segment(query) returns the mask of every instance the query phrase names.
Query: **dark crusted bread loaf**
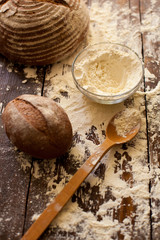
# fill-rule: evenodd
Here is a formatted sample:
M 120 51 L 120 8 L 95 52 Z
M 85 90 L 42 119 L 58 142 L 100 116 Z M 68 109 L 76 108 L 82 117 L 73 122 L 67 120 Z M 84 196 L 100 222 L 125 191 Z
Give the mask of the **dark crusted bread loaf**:
M 21 150 L 35 157 L 40 158 L 54 158 L 58 156 L 62 155 L 67 151 L 71 144 L 72 140 L 72 128 L 71 124 L 67 115 L 61 107 L 51 99 L 44 97 L 26 94 L 18 97 L 8 103 L 2 115 L 2 120 L 3 120 L 7 136 L 12 142 L 16 146 Z
M 86 35 L 89 24 L 89 16 L 88 11 L 83 1 L 84 0 L 5 0 L 0 2 L 0 52 L 5 56 L 12 61 L 30 65 L 44 65 L 53 63 L 71 55 L 83 40 Z

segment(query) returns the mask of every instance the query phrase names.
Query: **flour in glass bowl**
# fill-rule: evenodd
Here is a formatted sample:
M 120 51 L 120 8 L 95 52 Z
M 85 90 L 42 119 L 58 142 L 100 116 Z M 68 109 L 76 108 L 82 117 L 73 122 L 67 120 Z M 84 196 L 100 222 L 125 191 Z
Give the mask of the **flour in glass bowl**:
M 82 54 L 82 58 L 79 54 L 80 61 L 78 57 L 74 66 L 74 75 L 79 85 L 90 92 L 96 94 L 105 95 L 109 95 L 122 94 L 134 88 L 139 82 L 142 78 L 142 69 L 141 62 L 133 52 L 127 52 L 123 51 L 123 47 L 119 45 L 110 45 L 102 43 L 97 46 L 96 44 L 91 47 L 86 49 L 87 53 L 83 57 L 84 51 Z M 117 49 L 121 47 L 122 49 Z M 104 50 L 101 49 L 104 48 Z

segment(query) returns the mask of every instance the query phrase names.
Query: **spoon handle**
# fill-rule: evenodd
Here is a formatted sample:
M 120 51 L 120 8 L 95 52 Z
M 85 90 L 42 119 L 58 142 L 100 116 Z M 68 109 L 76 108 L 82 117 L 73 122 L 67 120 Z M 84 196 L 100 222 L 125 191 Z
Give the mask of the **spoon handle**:
M 71 179 L 65 186 L 62 190 L 55 198 L 51 204 L 45 209 L 39 217 L 32 225 L 22 238 L 21 240 L 34 240 L 38 239 L 51 222 L 56 216 L 68 201 L 92 170 L 94 169 L 97 164 L 106 153 L 115 143 L 107 139 L 99 146 L 97 148 L 96 152 L 90 156 L 74 175 Z

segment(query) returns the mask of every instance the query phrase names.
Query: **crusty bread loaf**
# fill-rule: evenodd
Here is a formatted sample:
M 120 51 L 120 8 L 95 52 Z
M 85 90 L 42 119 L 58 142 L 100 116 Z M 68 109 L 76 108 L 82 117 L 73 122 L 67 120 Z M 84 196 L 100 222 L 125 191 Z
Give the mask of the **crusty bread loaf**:
M 82 0 L 8 0 L 0 2 L 0 52 L 12 61 L 30 65 L 44 65 L 53 63 L 71 55 L 83 40 L 87 32 L 89 21 L 89 15 L 86 6 Z
M 2 115 L 2 117 L 7 135 L 12 142 L 16 146 L 21 150 L 35 157 L 40 158 L 54 158 L 58 156 L 62 155 L 67 151 L 71 144 L 72 140 L 72 128 L 71 124 L 67 115 L 61 107 L 51 99 L 44 97 L 26 94 L 18 97 L 8 103 Z

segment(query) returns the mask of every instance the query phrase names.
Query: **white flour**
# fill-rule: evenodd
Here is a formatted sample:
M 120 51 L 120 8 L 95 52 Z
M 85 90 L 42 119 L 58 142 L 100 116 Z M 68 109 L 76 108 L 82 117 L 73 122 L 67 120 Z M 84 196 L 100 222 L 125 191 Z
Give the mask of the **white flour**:
M 114 49 L 114 45 L 112 46 L 103 44 L 96 47 L 93 47 L 87 50 L 87 56 L 82 54 L 81 59 L 76 61 L 75 65 L 74 72 L 76 79 L 80 85 L 85 89 L 96 94 L 109 95 L 122 94 L 127 91 L 135 87 L 138 83 L 142 77 L 142 67 L 140 62 L 134 54 L 130 52 L 123 52 L 123 50 L 120 46 Z
M 149 215 L 150 211 L 149 202 L 150 193 L 148 191 L 148 187 L 149 181 L 156 173 L 160 175 L 156 170 L 148 168 L 147 157 L 147 148 L 144 98 L 144 93 L 140 94 L 135 94 L 133 99 L 120 104 L 110 106 L 98 104 L 90 101 L 79 92 L 74 85 L 71 73 L 71 65 L 76 54 L 63 62 L 54 64 L 47 76 L 47 82 L 45 90 L 45 95 L 59 102 L 61 106 L 65 109 L 72 123 L 74 133 L 79 140 L 75 141 L 69 153 L 71 160 L 71 165 L 79 166 L 91 154 L 95 151 L 96 145 L 104 141 L 104 134 L 107 124 L 114 114 L 126 108 L 126 105 L 139 112 L 142 127 L 138 135 L 127 145 L 127 149 L 117 146 L 111 149 L 98 166 L 105 165 L 105 172 L 99 178 L 97 175 L 98 167 L 88 177 L 82 185 L 85 190 L 87 182 L 91 187 L 88 193 L 83 193 L 80 197 L 82 202 L 88 207 L 88 212 L 84 210 L 77 200 L 74 202 L 70 201 L 52 223 L 49 229 L 53 230 L 60 229 L 59 238 L 62 231 L 73 232 L 77 232 L 77 237 L 70 235 L 68 239 L 109 240 L 116 236 L 119 231 L 123 234 L 125 240 L 131 239 L 130 233 L 135 231 L 135 235 L 146 233 L 146 239 L 149 239 Z M 87 43 L 92 44 L 99 42 L 106 41 L 117 42 L 126 44 L 134 50 L 140 55 L 141 51 L 140 47 L 141 41 L 140 35 L 142 27 L 136 23 L 135 25 L 130 21 L 128 16 L 137 18 L 136 14 L 131 16 L 131 11 L 126 4 L 121 8 L 114 9 L 114 3 L 110 2 L 106 2 L 101 7 L 96 3 L 92 3 L 90 10 L 91 23 Z M 56 181 L 54 174 L 56 166 L 54 161 L 47 162 L 44 160 L 43 165 L 43 169 L 35 160 L 33 168 L 33 176 L 41 181 L 43 176 L 43 171 L 47 173 L 49 163 L 49 175 L 46 180 L 47 184 L 46 194 L 52 202 L 54 196 L 58 194 L 65 184 L 73 176 L 63 167 L 61 167 L 61 173 L 59 182 Z M 156 108 L 159 100 L 157 87 L 152 96 L 148 110 L 148 120 L 151 125 L 151 132 L 159 126 L 159 119 L 153 117 L 153 109 Z M 117 213 L 123 213 L 124 201 L 128 200 L 130 205 L 133 210 L 122 219 L 116 217 Z M 98 191 L 100 202 L 92 197 L 92 187 L 96 187 Z M 157 193 L 157 198 L 159 198 L 160 191 L 157 187 L 151 191 Z M 149 19 L 147 28 L 153 29 Z M 32 220 L 36 219 L 39 213 L 35 213 Z M 124 27 L 117 28 L 119 23 Z M 95 206 L 100 206 L 94 212 Z M 151 48 L 147 51 L 151 54 Z M 158 176 L 154 180 L 158 182 Z M 155 122 L 153 125 L 152 120 L 153 118 Z M 40 196 L 35 196 L 36 200 Z M 152 76 L 148 74 L 148 77 L 154 77 Z M 92 134 L 94 138 L 89 137 Z M 157 138 L 157 135 L 152 138 Z
M 114 118 L 113 125 L 115 126 L 116 130 L 116 131 L 119 136 L 126 137 L 127 134 L 135 127 L 139 124 L 140 124 L 140 115 L 139 111 L 138 111 L 134 109 L 127 108 L 121 112 Z

